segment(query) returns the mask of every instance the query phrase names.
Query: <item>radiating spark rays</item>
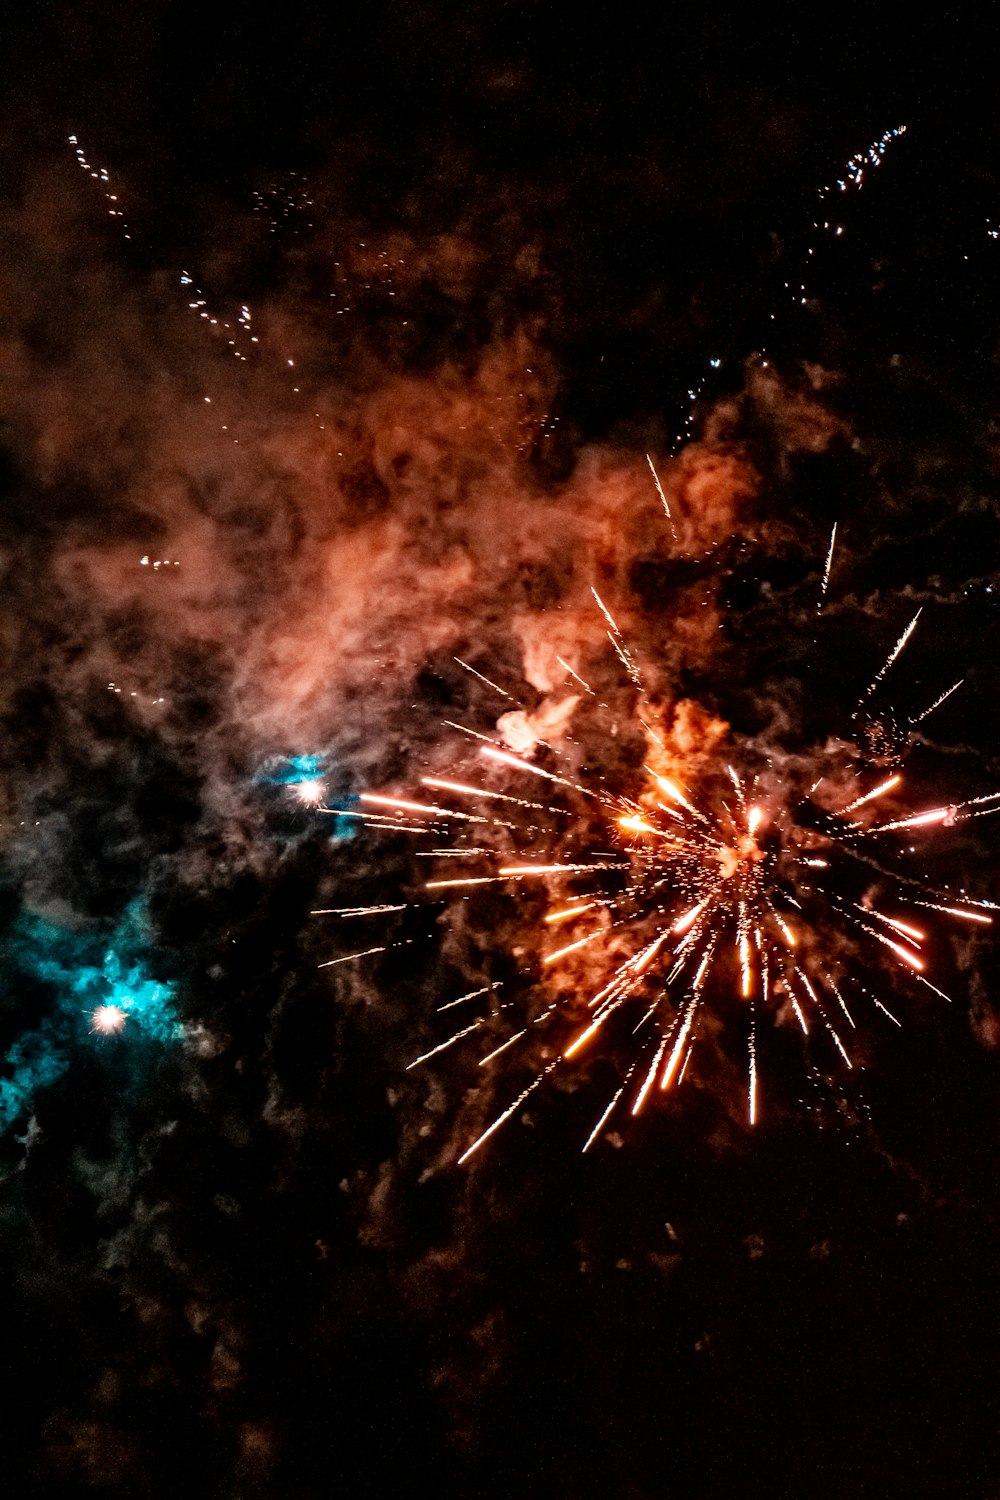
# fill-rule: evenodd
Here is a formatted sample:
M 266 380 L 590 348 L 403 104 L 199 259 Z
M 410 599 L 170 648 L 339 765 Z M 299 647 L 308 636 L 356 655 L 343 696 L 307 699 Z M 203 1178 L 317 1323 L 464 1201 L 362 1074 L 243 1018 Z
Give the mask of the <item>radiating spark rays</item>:
M 464 1162 L 508 1119 L 556 1065 L 579 1064 L 588 1048 L 614 1049 L 631 1034 L 639 1051 L 584 1144 L 586 1152 L 598 1138 L 641 1062 L 641 1082 L 631 1104 L 632 1117 L 648 1107 L 651 1096 L 680 1085 L 691 1058 L 697 1019 L 708 996 L 727 990 L 750 1009 L 746 1118 L 751 1126 L 760 1119 L 759 1023 L 764 1011 L 784 1002 L 811 1048 L 829 1045 L 847 1070 L 856 1066 L 828 1012 L 834 1001 L 853 1032 L 858 1027 L 841 986 L 857 980 L 842 977 L 836 946 L 849 937 L 883 949 L 884 963 L 949 998 L 924 976 L 923 931 L 907 919 L 907 904 L 897 913 L 860 905 L 836 885 L 844 859 L 872 863 L 856 842 L 897 830 L 908 832 L 1000 811 L 1000 793 L 988 793 L 963 803 L 901 814 L 867 827 L 851 815 L 900 788 L 901 776 L 894 772 L 840 808 L 800 825 L 774 774 L 766 782 L 766 801 L 756 774 L 721 756 L 683 785 L 672 767 L 678 756 L 647 719 L 655 717 L 617 623 L 596 590 L 592 590 L 613 647 L 636 690 L 637 720 L 665 754 L 669 777 L 647 763 L 644 783 L 612 791 L 599 770 L 561 775 L 507 749 L 494 737 L 460 726 L 498 775 L 532 776 L 561 789 L 552 806 L 458 777 L 424 776 L 424 787 L 471 801 L 470 811 L 368 793 L 383 819 L 440 841 L 447 823 L 457 847 L 417 851 L 423 856 L 490 860 L 483 874 L 429 881 L 427 891 L 470 890 L 507 883 L 524 902 L 530 940 L 513 951 L 529 955 L 520 972 L 543 992 L 557 964 L 587 950 L 587 970 L 605 971 L 580 1020 L 577 993 L 558 985 L 552 1003 L 525 1018 L 478 1060 L 483 1068 L 518 1047 L 524 1055 L 537 1028 L 552 1027 L 548 1065 L 461 1155 Z M 992 921 L 979 901 L 951 905 L 946 896 L 901 873 L 899 894 L 890 898 L 985 926 Z M 546 954 L 539 940 L 547 929 L 604 910 L 611 922 L 582 933 Z M 414 1066 L 480 1034 L 499 1011 L 492 1008 L 421 1054 Z M 865 696 L 874 692 L 907 644 L 920 618 L 918 609 Z M 492 803 L 502 803 L 512 822 L 477 815 Z M 443 1011 L 489 993 L 488 985 L 437 1008 Z M 602 706 L 590 685 L 561 657 L 563 668 Z M 571 751 L 546 746 L 575 765 L 582 756 L 579 740 Z M 825 593 L 834 554 L 834 527 L 824 573 Z M 834 774 L 814 776 L 806 800 Z M 552 894 L 556 880 L 572 882 L 561 898 Z M 539 913 L 538 894 L 550 898 L 554 909 Z M 873 1002 L 898 1026 L 897 1018 L 873 995 Z M 351 916 L 378 908 L 338 908 Z M 794 931 L 783 911 L 796 912 Z
M 107 1004 L 96 1007 L 91 1013 L 91 1025 L 90 1029 L 93 1034 L 106 1035 L 113 1035 L 123 1031 L 128 1018 L 126 1011 L 119 1006 L 112 1004 Z

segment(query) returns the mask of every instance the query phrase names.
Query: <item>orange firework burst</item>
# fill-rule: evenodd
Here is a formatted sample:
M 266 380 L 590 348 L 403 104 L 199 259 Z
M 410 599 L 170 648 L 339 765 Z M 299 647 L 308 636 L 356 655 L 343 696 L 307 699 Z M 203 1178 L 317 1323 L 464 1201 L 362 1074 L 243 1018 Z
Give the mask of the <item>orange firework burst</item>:
M 646 694 L 639 668 L 608 608 L 595 593 L 611 645 L 625 670 L 643 745 L 641 759 L 620 773 L 621 789 L 609 789 L 607 772 L 625 737 L 589 684 L 564 662 L 568 673 L 589 697 L 598 769 L 582 767 L 579 740 L 523 746 L 523 715 L 516 754 L 500 736 L 467 728 L 461 771 L 422 778 L 423 794 L 363 793 L 357 818 L 431 841 L 421 853 L 441 864 L 424 886 L 436 899 L 468 898 L 494 886 L 515 892 L 524 915 L 516 947 L 532 955 L 526 970 L 536 1002 L 519 1024 L 510 1025 L 495 982 L 444 1003 L 442 1012 L 485 996 L 488 1009 L 413 1060 L 412 1068 L 477 1034 L 489 1044 L 479 1064 L 488 1065 L 545 1026 L 555 1041 L 531 1083 L 461 1154 L 465 1162 L 558 1066 L 574 1066 L 625 1024 L 635 1039 L 625 1076 L 582 1146 L 589 1149 L 622 1099 L 636 1116 L 654 1096 L 678 1087 L 687 1070 L 705 1008 L 731 997 L 745 1008 L 748 1055 L 747 1115 L 751 1125 L 759 1118 L 756 1023 L 763 1013 L 792 1017 L 807 1037 L 815 1030 L 844 1069 L 853 1068 L 849 1042 L 857 1004 L 870 1003 L 896 1022 L 883 1002 L 855 977 L 850 959 L 880 957 L 941 998 L 949 998 L 927 976 L 921 911 L 984 927 L 993 904 L 950 894 L 902 873 L 888 880 L 884 862 L 892 840 L 1000 811 L 1000 792 L 948 806 L 907 812 L 899 804 L 901 773 L 873 779 L 842 764 L 844 745 L 834 746 L 808 789 L 751 746 L 740 757 L 724 750 L 725 726 L 687 705 L 674 705 L 674 720 Z M 681 778 L 678 738 L 688 747 L 699 721 L 703 730 L 694 774 Z M 861 701 L 874 693 L 914 632 L 913 620 Z M 400 908 L 345 908 L 352 916 Z M 758 770 L 737 771 L 736 761 L 757 760 Z

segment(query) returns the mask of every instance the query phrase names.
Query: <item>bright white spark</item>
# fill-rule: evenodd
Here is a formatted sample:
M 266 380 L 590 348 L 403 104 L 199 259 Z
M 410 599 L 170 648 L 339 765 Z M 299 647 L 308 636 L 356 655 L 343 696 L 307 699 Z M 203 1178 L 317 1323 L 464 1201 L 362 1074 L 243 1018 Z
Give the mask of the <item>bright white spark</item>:
M 107 1035 L 118 1033 L 122 1031 L 127 1019 L 127 1013 L 119 1006 L 112 1004 L 107 1004 L 95 1008 L 91 1015 L 91 1030 L 95 1033 Z

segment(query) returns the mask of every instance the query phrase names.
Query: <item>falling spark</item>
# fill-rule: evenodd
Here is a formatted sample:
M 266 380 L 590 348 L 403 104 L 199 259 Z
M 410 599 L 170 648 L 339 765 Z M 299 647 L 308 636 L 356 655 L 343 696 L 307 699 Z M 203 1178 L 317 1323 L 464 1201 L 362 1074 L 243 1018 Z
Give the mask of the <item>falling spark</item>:
M 916 613 L 896 643 L 884 665 L 873 680 L 863 696 L 864 699 L 871 695 L 899 656 L 910 638 L 918 622 L 922 609 L 918 609 Z
M 659 477 L 650 455 L 646 453 L 646 460 L 652 475 L 656 489 L 662 504 L 672 535 L 676 538 L 676 531 L 668 502 Z
M 373 947 L 354 953 L 337 957 L 319 964 L 318 969 L 326 968 L 387 951 L 387 945 Z
M 956 690 L 964 684 L 964 678 L 957 681 L 940 695 L 929 707 L 909 720 L 911 725 L 916 725 L 924 720 L 947 700 Z
M 831 533 L 828 552 L 826 558 L 821 587 L 821 602 L 826 595 L 830 578 L 836 540 L 837 528 L 837 523 L 834 523 Z
M 485 676 L 456 655 L 453 659 L 465 670 L 488 686 L 499 695 L 510 701 L 514 701 L 513 696 L 489 678 Z
M 458 1165 L 464 1164 L 485 1141 L 491 1137 L 520 1107 L 535 1089 L 539 1087 L 556 1065 L 554 1061 L 528 1085 L 517 1098 L 472 1144 L 458 1159 Z
M 899 774 L 895 774 L 875 788 L 857 798 L 846 807 L 841 810 L 840 816 L 843 816 L 869 802 L 883 796 L 899 784 L 902 778 Z

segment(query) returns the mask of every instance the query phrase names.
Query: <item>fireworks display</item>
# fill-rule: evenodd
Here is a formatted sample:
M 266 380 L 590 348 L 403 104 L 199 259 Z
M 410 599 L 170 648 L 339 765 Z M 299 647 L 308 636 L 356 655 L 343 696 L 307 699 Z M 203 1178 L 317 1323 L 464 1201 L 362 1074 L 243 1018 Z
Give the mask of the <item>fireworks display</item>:
M 964 21 L 767 17 L 742 7 L 567 16 L 545 5 L 242 11 L 222 25 L 173 5 L 56 4 L 8 26 L 0 278 L 0 637 L 6 645 L 0 790 L 0 1246 L 11 1373 L 5 1471 L 16 1494 L 252 1495 L 281 1500 L 426 1489 L 443 1500 L 767 1495 L 982 1500 L 996 1485 L 998 951 L 996 706 L 1000 151 L 987 58 Z

